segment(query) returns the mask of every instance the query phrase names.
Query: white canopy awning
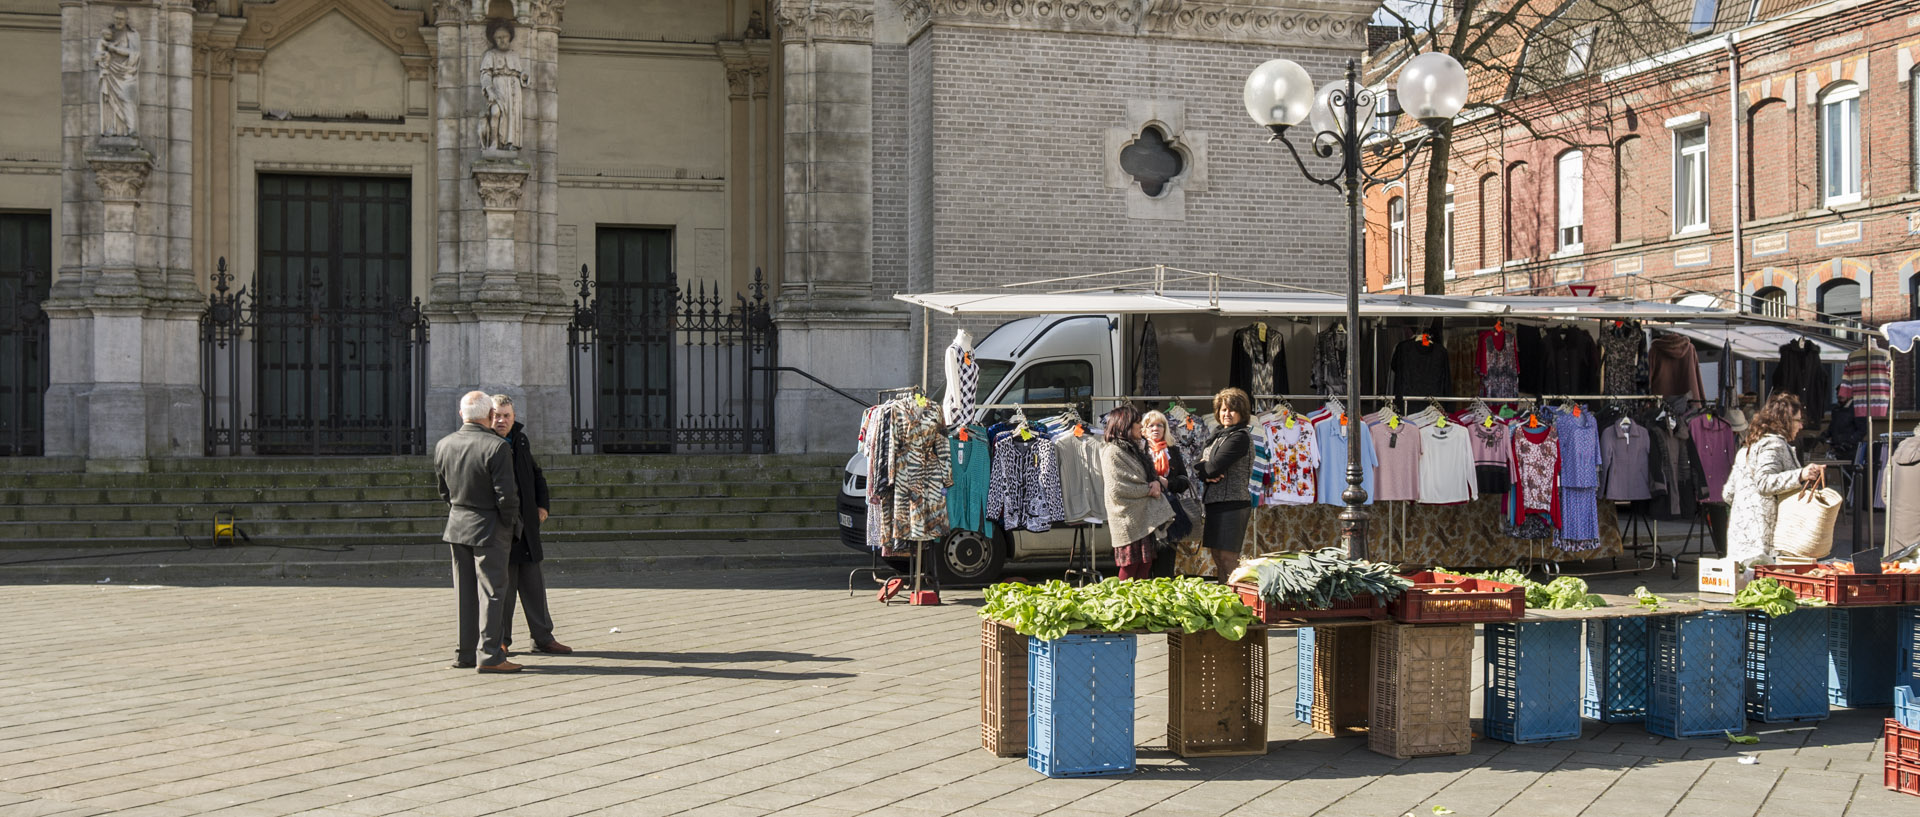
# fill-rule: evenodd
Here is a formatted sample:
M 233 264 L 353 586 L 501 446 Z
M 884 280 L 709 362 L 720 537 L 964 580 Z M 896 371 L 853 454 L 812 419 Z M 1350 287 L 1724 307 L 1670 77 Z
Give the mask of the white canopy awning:
M 1235 317 L 1301 316 L 1306 317 L 1334 317 L 1346 315 L 1346 297 L 1338 293 L 1278 292 L 1133 291 L 1037 292 L 1008 288 L 1001 290 L 898 294 L 895 299 L 946 314 L 996 314 L 1019 315 L 1088 313 L 1111 314 L 1201 313 Z M 1728 310 L 1622 298 L 1523 296 L 1438 296 L 1364 293 L 1359 299 L 1362 317 L 1484 317 L 1639 320 L 1666 322 L 1710 320 L 1744 320 L 1752 317 Z
M 1672 332 L 1713 347 L 1730 345 L 1735 356 L 1757 361 L 1777 361 L 1780 357 L 1779 351 L 1782 346 L 1798 339 L 1810 340 L 1819 348 L 1821 361 L 1832 363 L 1844 363 L 1850 350 L 1828 339 L 1813 333 L 1786 327 L 1752 324 L 1736 325 L 1729 324 L 1718 326 L 1692 325 L 1678 325 L 1662 327 L 1662 331 Z

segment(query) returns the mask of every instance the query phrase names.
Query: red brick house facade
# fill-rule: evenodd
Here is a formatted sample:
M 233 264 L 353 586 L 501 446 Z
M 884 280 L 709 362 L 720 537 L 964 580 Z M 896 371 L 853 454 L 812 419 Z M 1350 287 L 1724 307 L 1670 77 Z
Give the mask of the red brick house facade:
M 1694 293 L 1737 294 L 1745 309 L 1831 321 L 1858 318 L 1870 326 L 1920 315 L 1920 11 L 1910 0 L 1757 0 L 1718 10 L 1714 25 L 1688 26 L 1688 7 L 1668 31 L 1692 29 L 1672 48 L 1622 64 L 1568 71 L 1551 92 L 1502 102 L 1527 116 L 1536 131 L 1487 116 L 1457 124 L 1450 166 L 1453 271 L 1446 282 L 1448 293 L 1568 294 L 1568 284 L 1589 283 L 1597 292 L 1671 301 Z M 1398 270 L 1421 292 L 1426 201 L 1425 161 L 1419 159 L 1404 182 L 1372 190 L 1367 199 L 1369 290 L 1404 291 Z M 1897 362 L 1902 407 L 1913 408 L 1914 361 Z M 1566 50 L 1541 49 L 1541 58 L 1580 68 Z

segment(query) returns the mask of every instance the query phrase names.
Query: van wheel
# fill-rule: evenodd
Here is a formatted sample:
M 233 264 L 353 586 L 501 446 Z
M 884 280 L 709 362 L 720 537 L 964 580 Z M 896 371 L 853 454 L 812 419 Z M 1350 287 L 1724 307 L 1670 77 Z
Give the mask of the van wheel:
M 954 530 L 940 543 L 938 564 L 942 586 L 981 585 L 993 583 L 1000 574 L 1005 562 L 1005 552 L 994 539 L 974 531 Z

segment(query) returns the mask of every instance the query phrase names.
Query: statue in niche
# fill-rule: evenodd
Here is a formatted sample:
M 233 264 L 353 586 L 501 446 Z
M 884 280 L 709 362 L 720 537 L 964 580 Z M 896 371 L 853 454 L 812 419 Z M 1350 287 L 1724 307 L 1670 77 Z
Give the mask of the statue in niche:
M 111 23 L 96 44 L 94 60 L 99 72 L 100 132 L 103 136 L 133 136 L 137 130 L 138 105 L 137 96 L 141 47 L 139 37 L 130 25 L 125 9 L 116 9 L 113 14 Z
M 484 149 L 509 150 L 520 147 L 520 133 L 523 110 L 523 89 L 529 85 L 529 78 L 520 57 L 511 50 L 516 33 L 511 21 L 502 19 L 489 20 L 486 30 L 491 46 L 483 55 L 481 62 L 482 86 L 486 102 L 486 112 L 481 127 L 481 142 Z

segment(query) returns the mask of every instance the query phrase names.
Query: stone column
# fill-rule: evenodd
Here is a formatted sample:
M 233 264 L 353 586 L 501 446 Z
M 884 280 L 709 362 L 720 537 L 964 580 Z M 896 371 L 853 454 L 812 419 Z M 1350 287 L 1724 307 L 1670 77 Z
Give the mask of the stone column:
M 515 3 L 515 18 L 486 18 L 488 3 L 471 0 L 438 0 L 434 6 L 439 61 L 435 114 L 439 175 L 439 263 L 432 276 L 430 314 L 434 327 L 427 413 L 429 441 L 453 430 L 457 396 L 475 388 L 511 396 L 537 450 L 547 453 L 567 451 L 570 414 L 566 393 L 565 326 L 571 314 L 557 265 L 558 39 L 565 0 L 525 0 Z M 511 30 L 510 53 L 526 80 L 519 93 L 517 129 L 489 119 L 488 83 L 498 79 L 503 57 L 494 37 Z
M 196 321 L 201 307 L 192 253 L 193 9 L 188 0 L 123 3 L 62 0 L 63 262 L 46 308 L 53 322 L 51 379 L 45 403 L 49 455 L 84 457 L 89 470 L 145 470 L 151 457 L 198 455 L 203 447 Z
M 906 309 L 874 296 L 872 260 L 873 206 L 872 59 L 874 0 L 782 0 L 777 8 L 783 100 L 784 250 L 777 306 L 781 365 L 798 367 L 854 393 L 907 384 Z M 845 427 L 858 416 L 858 406 L 798 376 L 783 375 L 776 400 L 777 448 L 784 453 L 847 449 Z

